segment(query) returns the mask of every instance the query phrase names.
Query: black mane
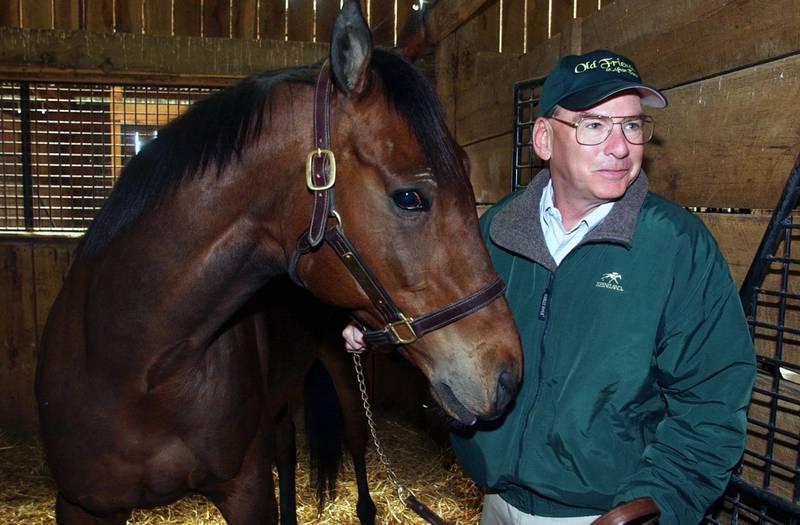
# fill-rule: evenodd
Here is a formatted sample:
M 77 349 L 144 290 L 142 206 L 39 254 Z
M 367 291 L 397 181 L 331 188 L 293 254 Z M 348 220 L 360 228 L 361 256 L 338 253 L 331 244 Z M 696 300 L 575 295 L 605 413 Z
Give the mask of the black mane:
M 98 255 L 118 233 L 134 221 L 184 179 L 212 167 L 220 173 L 234 158 L 238 159 L 246 146 L 259 137 L 270 96 L 275 87 L 284 83 L 313 83 L 319 64 L 255 75 L 195 103 L 187 111 L 160 130 L 157 137 L 149 143 L 125 165 L 113 190 L 81 241 L 79 255 Z M 448 131 L 441 107 L 432 88 L 416 68 L 391 51 L 375 49 L 372 58 L 372 65 L 382 82 L 388 103 L 405 118 L 412 128 L 436 175 L 448 177 L 464 176 L 452 137 Z

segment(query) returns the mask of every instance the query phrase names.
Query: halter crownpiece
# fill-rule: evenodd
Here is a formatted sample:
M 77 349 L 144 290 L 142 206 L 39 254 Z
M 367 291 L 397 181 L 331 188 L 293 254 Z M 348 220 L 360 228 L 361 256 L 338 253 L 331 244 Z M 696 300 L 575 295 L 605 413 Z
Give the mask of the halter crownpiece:
M 321 67 L 315 87 L 314 100 L 314 129 L 315 147 L 306 157 L 306 183 L 313 196 L 313 202 L 310 226 L 301 234 L 289 264 L 288 273 L 297 284 L 304 286 L 297 273 L 297 266 L 301 257 L 318 247 L 324 239 L 329 244 L 375 307 L 385 323 L 382 329 L 364 331 L 364 339 L 370 346 L 399 345 L 412 343 L 424 335 L 459 320 L 488 305 L 503 294 L 505 284 L 499 277 L 479 290 L 461 299 L 426 314 L 415 317 L 405 315 L 391 298 L 378 279 L 367 266 L 345 233 L 341 218 L 334 206 L 334 188 L 336 177 L 336 161 L 330 142 L 330 100 L 332 88 L 328 60 Z M 328 228 L 329 219 L 334 219 L 333 224 Z

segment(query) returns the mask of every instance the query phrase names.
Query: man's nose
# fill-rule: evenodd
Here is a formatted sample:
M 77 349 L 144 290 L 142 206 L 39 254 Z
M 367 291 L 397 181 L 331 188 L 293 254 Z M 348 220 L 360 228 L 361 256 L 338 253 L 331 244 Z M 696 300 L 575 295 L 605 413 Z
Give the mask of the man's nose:
M 610 135 L 605 143 L 606 148 L 606 153 L 613 155 L 618 158 L 623 158 L 629 155 L 629 143 L 624 135 L 622 127 L 622 123 L 614 123 Z

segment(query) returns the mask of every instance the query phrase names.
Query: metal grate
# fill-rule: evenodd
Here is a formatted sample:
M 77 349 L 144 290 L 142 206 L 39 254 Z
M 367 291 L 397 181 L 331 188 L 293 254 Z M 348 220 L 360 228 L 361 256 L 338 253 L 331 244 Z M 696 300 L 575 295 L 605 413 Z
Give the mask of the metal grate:
M 750 325 L 758 359 L 758 374 L 748 413 L 748 441 L 740 470 L 731 482 L 724 506 L 731 514 L 733 520 L 745 523 L 774 523 L 800 525 L 800 379 L 800 257 L 798 239 L 800 225 L 793 214 L 800 198 L 800 157 L 798 157 L 751 266 L 740 290 L 740 296 Z
M 516 82 L 514 89 L 515 114 L 513 161 L 513 170 L 512 191 L 525 187 L 541 168 L 545 168 L 545 163 L 536 156 L 532 143 L 534 123 L 538 115 L 539 94 L 545 77 Z
M 0 228 L 0 232 L 81 232 L 86 229 L 109 192 L 124 162 L 157 133 L 158 128 L 180 114 L 194 101 L 210 93 L 214 88 L 18 82 L 0 82 Z

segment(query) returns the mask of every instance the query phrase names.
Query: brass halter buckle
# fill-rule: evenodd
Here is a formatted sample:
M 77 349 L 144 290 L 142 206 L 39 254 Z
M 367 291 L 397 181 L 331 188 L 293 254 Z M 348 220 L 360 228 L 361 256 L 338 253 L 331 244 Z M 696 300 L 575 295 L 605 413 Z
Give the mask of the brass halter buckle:
M 329 189 L 334 186 L 336 175 L 336 165 L 334 153 L 328 149 L 317 148 L 309 153 L 306 160 L 306 178 L 308 188 L 312 191 L 324 191 Z M 329 164 L 329 179 L 327 183 L 322 185 L 316 185 L 314 181 L 313 172 L 313 162 L 316 157 L 327 157 Z
M 411 324 L 414 320 L 413 318 L 407 318 L 401 313 L 401 320 L 390 323 L 385 326 L 393 335 L 396 341 L 396 344 L 409 344 L 417 340 L 419 338 Z M 406 331 L 406 337 L 403 337 L 397 329 L 401 327 L 401 331 Z

